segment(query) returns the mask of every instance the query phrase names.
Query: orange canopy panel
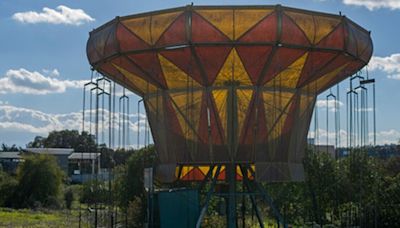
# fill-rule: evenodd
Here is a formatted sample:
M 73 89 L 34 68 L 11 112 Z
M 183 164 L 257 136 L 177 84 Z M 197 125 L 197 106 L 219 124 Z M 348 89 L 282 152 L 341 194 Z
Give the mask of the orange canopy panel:
M 175 172 L 175 176 L 176 180 L 187 181 L 203 181 L 208 176 L 209 179 L 215 178 L 220 181 L 226 180 L 225 167 L 224 165 L 221 166 L 220 171 L 216 178 L 217 167 L 208 165 L 194 165 L 192 166 L 177 166 Z M 247 173 L 247 177 L 250 181 L 254 179 L 254 165 L 253 165 L 245 169 Z M 240 167 L 236 165 L 236 180 L 241 181 L 243 180 L 243 174 Z
M 87 45 L 88 60 L 95 70 L 126 87 L 143 98 L 153 137 L 160 158 L 164 181 L 173 181 L 176 164 L 223 164 L 228 162 L 255 164 L 256 179 L 274 181 L 301 180 L 303 176 L 302 162 L 310 120 L 317 95 L 328 88 L 360 70 L 370 60 L 373 48 L 370 33 L 346 17 L 342 16 L 278 6 L 190 6 L 116 18 L 91 32 Z M 196 175 L 205 174 L 200 169 Z

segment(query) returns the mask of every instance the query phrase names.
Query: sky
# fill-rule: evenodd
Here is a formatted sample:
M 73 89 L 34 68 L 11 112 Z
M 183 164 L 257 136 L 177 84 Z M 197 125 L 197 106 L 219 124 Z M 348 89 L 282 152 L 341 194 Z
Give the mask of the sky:
M 0 6 L 0 142 L 10 145 L 15 144 L 23 147 L 37 135 L 46 136 L 52 130 L 73 129 L 82 130 L 82 86 L 90 77 L 91 73 L 86 54 L 86 43 L 91 30 L 117 17 L 144 12 L 187 5 L 191 3 L 186 1 L 126 0 L 109 1 L 101 0 L 60 1 L 56 0 L 1 0 Z M 400 138 L 400 57 L 400 49 L 398 24 L 400 20 L 400 0 L 296 0 L 278 1 L 238 0 L 234 1 L 210 0 L 193 1 L 194 5 L 242 5 L 246 4 L 263 5 L 281 4 L 287 6 L 337 14 L 340 12 L 371 32 L 374 45 L 373 56 L 368 67 L 368 76 L 376 79 L 376 96 L 377 144 L 397 143 Z M 331 121 L 336 111 L 332 102 L 325 102 L 328 91 L 320 95 L 316 106 L 318 110 L 318 134 L 319 143 L 323 144 L 328 136 L 328 143 L 333 143 L 335 135 L 332 126 L 326 132 L 326 111 Z M 141 135 L 139 145 L 144 144 L 145 116 L 142 107 L 138 115 L 137 105 L 131 107 L 130 124 L 131 138 L 130 145 L 137 146 L 136 136 L 139 131 Z M 340 135 L 345 140 L 347 133 L 345 114 L 346 104 L 344 95 L 350 86 L 347 80 L 339 84 L 341 99 L 338 103 L 341 122 Z M 310 137 L 314 135 L 315 126 L 310 126 Z M 137 103 L 138 97 L 131 95 L 131 102 Z M 370 121 L 372 117 L 371 106 L 367 111 Z M 372 142 L 371 136 L 368 143 Z

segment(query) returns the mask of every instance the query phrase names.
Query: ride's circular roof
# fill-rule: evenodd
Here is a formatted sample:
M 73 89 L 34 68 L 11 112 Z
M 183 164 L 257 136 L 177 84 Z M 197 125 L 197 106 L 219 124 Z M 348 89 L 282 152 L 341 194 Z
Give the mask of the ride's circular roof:
M 189 6 L 116 18 L 91 32 L 87 45 L 88 60 L 94 69 L 143 97 L 149 122 L 161 165 L 159 169 L 168 181 L 174 179 L 166 177 L 175 175 L 175 164 L 201 164 L 238 162 L 254 164 L 258 179 L 276 181 L 301 179 L 301 167 L 308 128 L 317 94 L 355 73 L 369 62 L 373 49 L 370 33 L 344 16 L 321 13 L 278 6 Z M 185 173 L 203 173 L 193 168 Z
M 317 91 L 320 92 L 354 73 L 368 63 L 373 51 L 370 33 L 344 16 L 316 12 L 278 6 L 189 6 L 116 18 L 91 32 L 87 45 L 87 53 L 89 61 L 93 68 L 125 86 L 140 95 L 153 92 L 159 89 L 167 90 L 187 87 L 188 83 L 198 87 L 221 86 L 231 81 L 244 86 L 267 86 L 279 79 L 280 86 L 299 89 L 314 83 Z

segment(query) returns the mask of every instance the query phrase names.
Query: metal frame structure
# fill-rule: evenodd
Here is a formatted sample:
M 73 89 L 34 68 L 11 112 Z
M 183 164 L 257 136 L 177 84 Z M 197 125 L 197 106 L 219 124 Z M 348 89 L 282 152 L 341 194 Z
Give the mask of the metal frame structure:
M 219 175 L 212 175 L 214 168 L 225 175 L 224 181 L 228 184 L 227 205 L 227 227 L 236 227 L 237 215 L 237 166 L 241 172 L 244 186 L 248 191 L 240 194 L 248 194 L 254 205 L 253 194 L 260 194 L 269 205 L 280 223 L 285 223 L 265 191 L 257 181 L 298 181 L 303 179 L 302 161 L 308 129 L 317 95 L 356 72 L 367 64 L 372 54 L 372 44 L 370 33 L 342 15 L 334 15 L 280 6 L 189 6 L 123 17 L 119 17 L 92 31 L 87 46 L 88 60 L 95 70 L 142 97 L 153 137 L 161 163 L 163 182 L 172 182 L 180 178 L 184 166 L 190 167 L 200 164 L 209 166 L 208 173 L 204 173 L 196 181 L 211 178 L 212 187 L 220 179 Z M 206 196 L 206 201 L 197 223 L 199 227 L 213 192 L 211 187 Z M 126 121 L 124 99 L 122 95 L 119 106 L 123 113 L 123 120 Z M 250 172 L 253 178 L 251 182 L 246 174 Z M 146 132 L 145 141 L 150 139 Z M 255 165 L 255 170 L 247 167 Z M 96 124 L 96 137 L 99 128 Z M 256 208 L 257 218 L 261 220 Z

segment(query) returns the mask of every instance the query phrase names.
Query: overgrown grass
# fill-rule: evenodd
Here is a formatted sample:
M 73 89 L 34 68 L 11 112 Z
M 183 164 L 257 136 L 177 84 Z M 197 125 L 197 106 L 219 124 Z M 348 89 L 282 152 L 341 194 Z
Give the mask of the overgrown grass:
M 60 210 L 55 211 L 49 210 L 38 210 L 20 209 L 18 210 L 6 208 L 0 208 L 0 227 L 11 227 L 15 228 L 24 227 L 34 227 L 32 228 L 41 227 L 58 227 L 62 228 L 79 227 L 79 218 L 78 211 L 72 210 L 74 211 Z

